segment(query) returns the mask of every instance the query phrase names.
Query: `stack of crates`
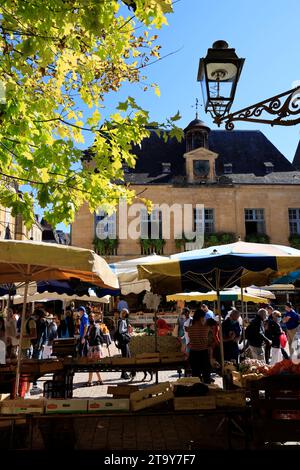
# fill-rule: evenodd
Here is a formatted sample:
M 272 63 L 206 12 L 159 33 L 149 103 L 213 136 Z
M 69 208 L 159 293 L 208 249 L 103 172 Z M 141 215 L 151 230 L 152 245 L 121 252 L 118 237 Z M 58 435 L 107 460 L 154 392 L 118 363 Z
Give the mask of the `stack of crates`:
M 64 374 L 58 373 L 53 375 L 53 381 L 46 381 L 44 384 L 44 391 L 43 396 L 46 398 L 60 398 L 67 399 L 72 398 L 73 394 L 73 379 L 74 373 Z
M 76 357 L 77 353 L 77 342 L 76 338 L 60 338 L 58 339 L 54 339 L 53 342 L 52 356 L 59 357 L 64 357 L 69 356 Z

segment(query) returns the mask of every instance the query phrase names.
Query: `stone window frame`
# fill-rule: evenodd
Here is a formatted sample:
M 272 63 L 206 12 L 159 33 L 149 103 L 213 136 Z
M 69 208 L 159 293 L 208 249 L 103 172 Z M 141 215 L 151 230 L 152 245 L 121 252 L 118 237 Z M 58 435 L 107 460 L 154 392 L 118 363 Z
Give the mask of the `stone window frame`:
M 265 212 L 264 208 L 244 208 L 244 219 L 245 223 L 248 222 L 256 222 L 257 224 L 257 233 L 265 233 Z
M 288 208 L 288 213 L 289 227 L 290 235 L 299 234 L 300 234 L 300 208 Z M 294 212 L 294 214 L 291 213 Z
M 206 234 L 210 234 L 215 232 L 215 209 L 213 208 L 204 208 L 204 214 L 199 215 L 199 209 L 194 208 L 194 230 L 197 231 L 197 226 L 198 226 L 202 227 L 203 223 L 203 217 L 204 219 L 204 233 Z M 200 231 L 201 233 L 201 228 Z

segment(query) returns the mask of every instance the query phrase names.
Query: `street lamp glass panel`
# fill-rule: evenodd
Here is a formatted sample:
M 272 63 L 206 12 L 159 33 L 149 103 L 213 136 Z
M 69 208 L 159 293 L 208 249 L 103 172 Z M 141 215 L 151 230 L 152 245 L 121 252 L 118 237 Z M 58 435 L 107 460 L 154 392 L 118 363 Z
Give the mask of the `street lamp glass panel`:
M 214 117 L 220 117 L 229 112 L 231 106 L 234 99 L 237 84 L 243 66 L 244 60 L 239 58 L 236 54 L 234 49 L 230 49 L 225 41 L 218 41 L 214 43 L 212 48 L 208 49 L 207 56 L 200 60 L 198 75 L 198 79 L 201 83 L 202 90 L 206 113 L 208 110 Z
M 207 69 L 207 77 L 209 80 L 226 81 L 232 81 L 235 79 L 237 72 L 237 68 L 234 64 L 230 63 L 209 63 L 206 65 Z

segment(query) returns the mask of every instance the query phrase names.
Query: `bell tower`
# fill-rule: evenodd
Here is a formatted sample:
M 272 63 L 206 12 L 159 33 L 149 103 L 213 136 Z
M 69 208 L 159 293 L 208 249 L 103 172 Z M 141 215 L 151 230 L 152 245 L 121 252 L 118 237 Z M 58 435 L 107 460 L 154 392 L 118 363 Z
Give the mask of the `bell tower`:
M 198 148 L 208 148 L 208 136 L 210 129 L 204 122 L 198 119 L 198 99 L 196 99 L 196 118 L 192 121 L 189 124 L 184 130 L 186 141 L 186 152 L 189 152 Z
M 215 181 L 215 160 L 218 155 L 208 149 L 208 136 L 210 129 L 205 123 L 198 118 L 198 100 L 196 100 L 196 118 L 188 124 L 188 125 L 184 130 L 186 142 L 186 152 L 184 156 L 186 160 L 186 174 L 189 183 L 210 182 Z

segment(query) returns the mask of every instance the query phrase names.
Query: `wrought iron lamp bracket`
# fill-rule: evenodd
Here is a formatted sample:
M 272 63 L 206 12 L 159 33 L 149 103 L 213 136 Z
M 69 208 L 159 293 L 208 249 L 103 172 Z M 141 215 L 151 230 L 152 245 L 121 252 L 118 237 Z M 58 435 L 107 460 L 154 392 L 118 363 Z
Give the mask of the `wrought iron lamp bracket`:
M 240 110 L 232 113 L 214 116 L 214 121 L 219 127 L 224 121 L 226 130 L 234 130 L 234 121 L 240 121 L 255 122 L 273 125 L 291 126 L 300 123 L 300 86 L 292 89 Z M 266 113 L 275 116 L 274 119 L 261 117 L 262 113 Z

